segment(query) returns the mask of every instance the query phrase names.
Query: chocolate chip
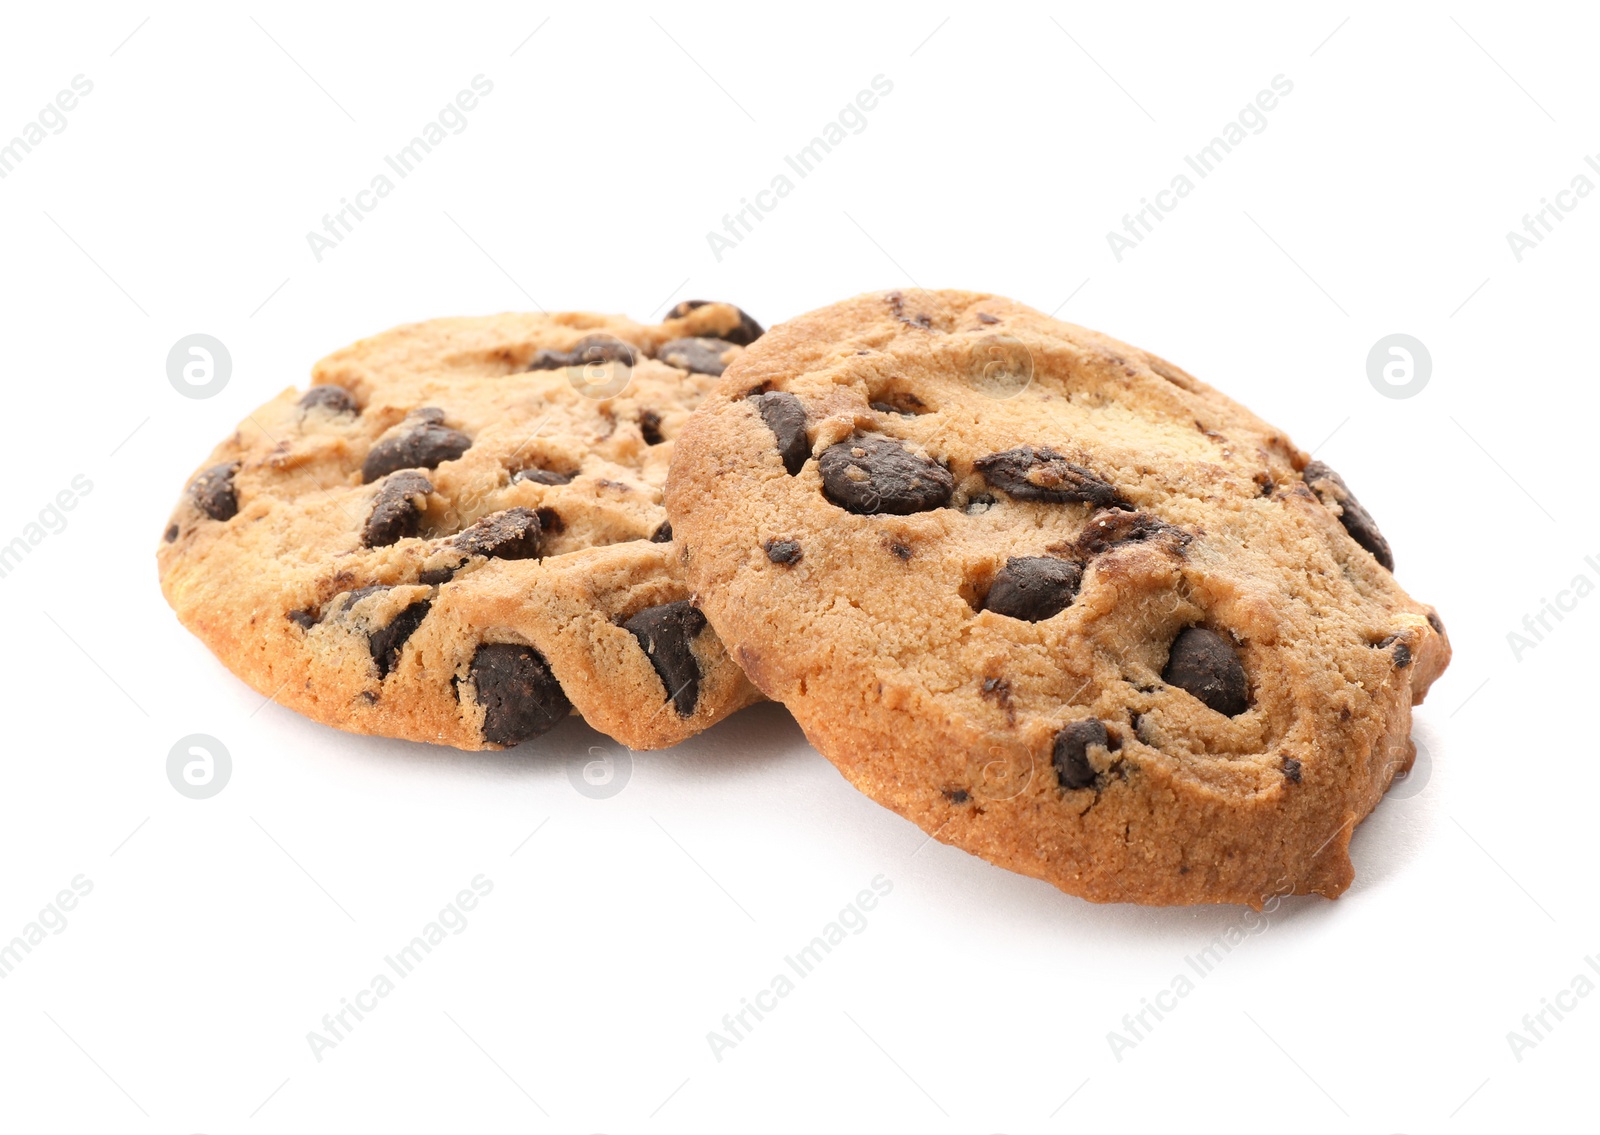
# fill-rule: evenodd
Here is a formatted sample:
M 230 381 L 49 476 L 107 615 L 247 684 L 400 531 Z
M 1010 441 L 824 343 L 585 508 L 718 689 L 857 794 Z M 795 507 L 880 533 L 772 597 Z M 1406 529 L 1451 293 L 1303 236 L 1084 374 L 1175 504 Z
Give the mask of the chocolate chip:
M 1186 545 L 1194 539 L 1189 533 L 1148 514 L 1121 510 L 1108 510 L 1096 514 L 1085 527 L 1072 546 L 1083 558 L 1092 557 L 1120 544 L 1151 541 L 1160 538 L 1167 538 L 1177 549 Z
M 878 413 L 899 415 L 903 417 L 910 418 L 929 412 L 929 407 L 920 399 L 907 391 L 891 391 L 870 402 L 869 407 Z
M 659 413 L 650 409 L 643 409 L 639 412 L 638 421 L 642 438 L 648 446 L 655 446 L 661 444 L 664 438 L 661 432 L 661 419 Z
M 234 481 L 234 476 L 239 467 L 237 461 L 215 465 L 205 470 L 192 481 L 189 487 L 189 494 L 196 507 L 204 514 L 214 520 L 227 521 L 237 514 L 238 504 Z
M 664 521 L 656 528 L 649 538 L 651 543 L 670 543 L 673 538 L 673 532 L 671 523 Z
M 913 555 L 913 550 L 909 547 L 898 542 L 891 541 L 888 545 L 888 549 L 892 555 L 904 562 L 908 562 Z
M 546 507 L 535 510 L 543 531 L 552 534 L 558 534 L 565 531 L 566 526 L 564 520 L 555 509 Z
M 718 376 L 722 375 L 726 366 L 724 356 L 735 344 L 723 339 L 709 338 L 683 338 L 667 342 L 657 351 L 656 358 L 678 368 L 689 372 Z
M 820 457 L 819 466 L 825 494 L 834 503 L 854 513 L 904 515 L 941 507 L 949 500 L 954 484 L 951 473 L 938 463 L 910 452 L 900 440 L 880 435 L 868 435 L 831 445 Z
M 976 469 L 991 486 L 1003 490 L 1015 499 L 1053 503 L 1082 502 L 1104 507 L 1120 503 L 1116 490 L 1108 483 L 1053 449 L 1023 446 L 980 458 L 975 463 Z
M 164 541 L 169 544 L 175 542 L 178 537 L 180 532 L 179 524 L 173 523 L 165 530 L 164 537 Z
M 1181 631 L 1172 643 L 1168 661 L 1162 675 L 1164 681 L 1189 693 L 1215 711 L 1231 717 L 1243 712 L 1248 707 L 1248 684 L 1245 672 L 1234 648 L 1220 635 L 1204 627 L 1190 626 Z
M 359 411 L 353 396 L 343 387 L 330 384 L 321 384 L 309 388 L 299 401 L 299 406 L 305 409 L 324 408 L 333 414 L 354 413 Z
M 911 326 L 924 330 L 933 330 L 933 324 L 931 318 L 926 314 L 920 314 L 909 318 L 905 313 L 904 308 L 905 298 L 902 292 L 897 290 L 889 293 L 886 297 L 895 318 L 902 323 Z
M 543 657 L 528 646 L 496 643 L 479 645 L 469 666 L 469 676 L 474 688 L 476 703 L 484 709 L 483 737 L 487 742 L 509 747 L 547 732 L 571 711 L 571 704 Z
M 452 542 L 455 547 L 468 555 L 476 555 L 511 560 L 539 558 L 540 550 L 541 524 L 534 510 L 523 507 L 516 507 L 483 517 L 457 535 Z
M 512 484 L 524 481 L 534 483 L 548 485 L 562 485 L 570 483 L 577 473 L 560 473 L 552 470 L 540 468 L 527 468 L 514 473 L 510 479 Z
M 398 664 L 404 644 L 418 628 L 431 607 L 430 600 L 421 600 L 406 607 L 385 626 L 369 633 L 369 646 L 371 655 L 378 669 L 380 679 L 385 678 Z
M 705 616 L 686 599 L 641 610 L 621 624 L 635 636 L 664 685 L 679 715 L 686 717 L 692 714 L 697 702 L 701 675 L 698 663 L 689 644 L 706 626 Z
M 797 474 L 811 454 L 811 449 L 806 430 L 807 419 L 804 405 L 797 396 L 786 392 L 766 392 L 753 397 L 761 417 L 775 438 L 779 454 L 788 473 L 792 475 Z
M 570 365 L 581 365 L 611 362 L 622 362 L 631 367 L 637 361 L 638 351 L 632 345 L 609 335 L 600 334 L 585 337 L 575 344 L 570 353 L 572 361 Z
M 1092 745 L 1109 749 L 1114 746 L 1103 722 L 1091 718 L 1069 724 L 1057 733 L 1054 739 L 1052 757 L 1060 786 L 1068 791 L 1092 787 L 1097 782 L 1097 775 L 1088 758 L 1088 750 Z
M 752 343 L 764 333 L 763 328 L 747 313 L 742 309 L 735 307 L 740 317 L 740 323 L 736 328 L 723 334 L 723 339 L 736 345 L 747 346 Z M 678 303 L 668 314 L 667 318 L 671 319 L 682 318 L 692 311 L 714 301 L 696 300 L 689 300 Z
M 420 530 L 421 520 L 426 504 L 426 496 L 433 491 L 433 485 L 426 476 L 411 469 L 389 475 L 375 494 L 372 511 L 363 529 L 363 542 L 370 547 L 389 546 L 404 538 L 416 536 Z
M 1009 724 L 1015 724 L 1016 712 L 1012 696 L 1012 688 L 1008 679 L 997 677 L 987 677 L 981 682 L 980 693 L 983 698 L 994 701 L 1005 714 Z
M 558 369 L 574 365 L 574 359 L 569 353 L 552 349 L 541 349 L 534 354 L 526 370 L 534 371 Z
M 968 791 L 963 789 L 943 789 L 942 794 L 950 803 L 958 805 L 967 803 L 970 798 Z
M 1382 566 L 1392 572 L 1394 567 L 1392 550 L 1371 516 L 1350 491 L 1340 475 L 1320 461 L 1314 461 L 1305 466 L 1303 478 L 1327 507 L 1338 507 L 1340 521 L 1350 536 L 1362 547 L 1371 553 Z
M 288 611 L 286 617 L 304 630 L 308 630 L 319 622 L 319 616 L 316 611 L 301 609 Z
M 469 449 L 473 441 L 465 433 L 426 419 L 416 421 L 404 432 L 382 439 L 371 448 L 363 464 L 363 482 L 370 483 L 398 470 L 424 468 L 431 469 L 446 461 L 458 459 Z
M 390 585 L 377 584 L 365 586 L 346 592 L 337 610 L 343 612 L 348 611 L 363 599 L 369 596 L 385 592 L 391 589 Z
M 1302 777 L 1302 761 L 1286 755 L 1282 759 L 1282 770 L 1286 778 L 1292 783 L 1300 784 Z
M 1391 634 L 1376 644 L 1378 649 L 1392 649 L 1393 665 L 1396 670 L 1404 669 L 1410 665 L 1413 659 L 1412 653 L 1408 645 L 1396 635 Z
M 424 569 L 418 573 L 418 583 L 430 586 L 438 586 L 451 581 L 456 573 L 462 565 L 458 564 L 451 566 L 444 566 Z
M 998 324 L 1001 319 L 988 313 L 980 312 L 977 315 L 977 319 L 984 324 Z
M 785 539 L 769 539 L 762 545 L 771 563 L 791 565 L 800 561 L 803 556 L 801 545 L 796 541 Z
M 1429 624 L 1436 633 L 1444 634 L 1444 626 L 1440 617 L 1435 611 L 1429 610 L 1426 617 Z
M 1081 583 L 1083 568 L 1078 563 L 1053 557 L 1009 557 L 1002 570 L 995 576 L 984 603 L 984 609 L 1017 619 L 1034 622 L 1050 618 L 1071 604 Z

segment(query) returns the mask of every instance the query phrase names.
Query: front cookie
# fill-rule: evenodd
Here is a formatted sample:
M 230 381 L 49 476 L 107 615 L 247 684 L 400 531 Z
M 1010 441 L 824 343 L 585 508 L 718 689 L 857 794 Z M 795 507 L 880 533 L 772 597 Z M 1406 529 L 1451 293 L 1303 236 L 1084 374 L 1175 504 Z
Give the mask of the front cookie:
M 946 842 L 1094 901 L 1263 903 L 1279 893 L 1342 893 L 1353 877 L 1347 849 L 1352 830 L 1411 761 L 1410 711 L 1450 659 L 1442 622 L 1395 584 L 1388 544 L 1341 479 L 1242 407 L 1158 357 L 995 296 L 949 291 L 865 295 L 777 326 L 734 363 L 680 435 L 665 499 L 686 575 L 712 624 L 758 688 L 789 706 L 813 742 L 860 789 Z
M 226 665 L 263 695 L 340 729 L 474 748 L 509 746 L 538 735 L 575 709 L 591 726 L 636 749 L 666 746 L 697 732 L 758 697 L 687 600 L 660 497 L 674 436 L 725 366 L 761 331 L 732 305 L 691 302 L 657 326 L 583 313 L 438 320 L 399 328 L 359 342 L 317 363 L 308 392 L 286 391 L 245 419 L 192 479 L 169 524 L 158 554 L 163 591 L 180 618 Z

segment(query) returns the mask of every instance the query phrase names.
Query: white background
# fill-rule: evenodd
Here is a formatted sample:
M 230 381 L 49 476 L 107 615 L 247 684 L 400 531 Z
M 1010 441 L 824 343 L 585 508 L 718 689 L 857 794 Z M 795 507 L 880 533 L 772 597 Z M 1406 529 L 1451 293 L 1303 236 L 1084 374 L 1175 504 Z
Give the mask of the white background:
M 286 1132 L 339 1129 L 606 1132 L 804 1130 L 1050 1131 L 1249 1127 L 1375 1132 L 1547 1130 L 1590 1102 L 1600 996 L 1590 996 L 1517 1061 L 1506 1037 L 1600 953 L 1593 870 L 1597 768 L 1592 689 L 1599 598 L 1587 597 L 1519 660 L 1506 636 L 1581 573 L 1600 583 L 1594 503 L 1596 194 L 1518 263 L 1505 238 L 1600 152 L 1594 25 L 1577 5 L 944 6 L 504 7 L 275 5 L 123 8 L 41 4 L 7 9 L 0 86 L 1 141 L 82 73 L 94 89 L 0 184 L 6 430 L 2 544 L 81 473 L 94 488 L 6 578 L 6 786 L 0 806 L 0 941 L 18 933 L 78 874 L 94 889 L 0 985 L 0 1125 L 13 1131 Z M 862 290 L 916 285 L 990 289 L 1151 348 L 1234 395 L 1343 473 L 1395 544 L 1401 582 L 1444 614 L 1457 657 L 1417 717 L 1419 776 L 1356 832 L 1356 883 L 1340 901 L 1287 901 L 1119 1062 L 1106 1038 L 1244 910 L 1095 907 L 941 845 L 849 789 L 777 706 L 758 707 L 671 751 L 636 755 L 624 790 L 601 801 L 575 791 L 568 765 L 607 741 L 573 721 L 513 752 L 471 754 L 341 735 L 262 702 L 181 629 L 160 598 L 152 553 L 185 477 L 235 422 L 346 341 L 407 320 L 538 306 L 655 316 L 677 298 L 732 299 L 769 324 Z M 468 922 L 319 1063 L 305 1037 L 479 873 L 494 885 Z M 1294 91 L 1138 248 L 1116 261 L 1105 236 L 1280 73 Z M 305 237 L 479 73 L 494 92 L 320 264 Z M 880 873 L 894 889 L 852 936 L 719 1063 L 705 1037 Z M 720 262 L 705 238 L 880 73 L 894 91 Z M 221 338 L 234 360 L 227 388 L 205 401 L 182 397 L 166 380 L 167 350 L 192 331 Z M 187 800 L 167 783 L 167 751 L 189 733 L 214 735 L 232 753 L 233 778 L 212 800 Z M 1385 398 L 1367 380 L 1368 349 L 1394 331 L 1428 345 L 1433 377 L 1415 398 Z

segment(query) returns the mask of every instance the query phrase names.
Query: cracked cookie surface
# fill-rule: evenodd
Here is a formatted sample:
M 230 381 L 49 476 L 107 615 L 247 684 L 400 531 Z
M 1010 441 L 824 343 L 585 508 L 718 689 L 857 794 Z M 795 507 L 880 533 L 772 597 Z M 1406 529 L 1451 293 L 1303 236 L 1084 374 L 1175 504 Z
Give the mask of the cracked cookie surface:
M 713 627 L 759 689 L 789 706 L 811 740 L 861 790 L 945 842 L 1095 901 L 1264 903 L 1282 893 L 1340 894 L 1351 882 L 1350 833 L 1412 761 L 1411 709 L 1450 660 L 1442 621 L 1395 583 L 1389 546 L 1342 479 L 1252 413 L 1161 358 L 992 295 L 947 291 L 868 294 L 776 326 L 734 361 L 679 436 L 665 499 L 683 569 Z
M 442 319 L 396 328 L 335 352 L 315 365 L 309 391 L 288 390 L 247 417 L 190 479 L 157 550 L 161 587 L 179 618 L 235 673 L 264 696 L 340 729 L 475 749 L 511 746 L 542 733 L 575 709 L 593 727 L 634 748 L 659 748 L 690 736 L 758 697 L 695 610 L 673 554 L 660 494 L 675 436 L 724 366 L 761 335 L 761 327 L 733 305 L 690 301 L 657 326 L 580 312 Z

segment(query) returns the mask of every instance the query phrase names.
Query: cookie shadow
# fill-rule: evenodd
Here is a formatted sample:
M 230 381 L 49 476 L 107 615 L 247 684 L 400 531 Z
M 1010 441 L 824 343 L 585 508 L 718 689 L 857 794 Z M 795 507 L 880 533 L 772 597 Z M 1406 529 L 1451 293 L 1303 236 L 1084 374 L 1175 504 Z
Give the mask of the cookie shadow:
M 777 703 L 763 702 L 741 709 L 710 728 L 675 745 L 658 750 L 632 750 L 588 725 L 578 714 L 571 715 L 542 735 L 503 750 L 464 750 L 445 745 L 343 733 L 306 721 L 308 727 L 333 735 L 339 742 L 340 753 L 380 773 L 392 774 L 397 766 L 413 773 L 446 769 L 467 775 L 520 781 L 565 778 L 570 762 L 626 754 L 637 764 L 653 763 L 693 775 L 729 777 L 783 756 L 786 747 L 776 741 L 805 743 L 803 734 L 786 709 Z

